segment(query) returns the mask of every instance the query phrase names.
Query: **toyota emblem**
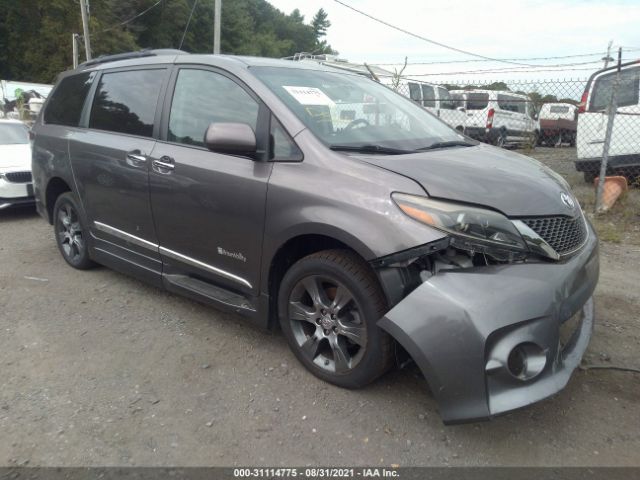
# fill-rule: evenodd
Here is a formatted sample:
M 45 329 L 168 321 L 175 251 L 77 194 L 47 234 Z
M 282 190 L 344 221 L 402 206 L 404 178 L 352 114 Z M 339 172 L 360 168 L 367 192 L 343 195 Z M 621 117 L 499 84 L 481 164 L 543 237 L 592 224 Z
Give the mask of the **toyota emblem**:
M 562 201 L 568 208 L 573 210 L 575 207 L 575 202 L 571 196 L 567 193 L 566 192 L 562 192 L 560 196 L 560 197 Z

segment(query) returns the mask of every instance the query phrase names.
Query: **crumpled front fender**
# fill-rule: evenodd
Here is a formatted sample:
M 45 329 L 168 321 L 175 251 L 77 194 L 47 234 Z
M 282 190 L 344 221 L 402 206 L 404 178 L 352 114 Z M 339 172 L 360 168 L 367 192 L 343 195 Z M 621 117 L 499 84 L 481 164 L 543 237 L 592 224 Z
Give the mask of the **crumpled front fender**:
M 565 386 L 571 374 L 579 363 L 590 338 L 593 324 L 593 303 L 591 299 L 599 274 L 597 239 L 590 227 L 589 239 L 581 251 L 568 260 L 556 263 L 526 263 L 480 267 L 440 272 L 420 285 L 379 320 L 378 325 L 396 339 L 409 353 L 420 368 L 429 384 L 445 424 L 482 419 L 524 406 L 554 394 Z M 532 380 L 523 381 L 507 374 L 507 360 L 503 354 L 522 342 L 533 342 L 544 350 L 546 361 L 543 372 Z M 582 319 L 576 328 L 572 342 L 563 349 L 559 346 L 561 325 L 582 311 Z M 499 361 L 489 370 L 487 360 L 496 356 Z

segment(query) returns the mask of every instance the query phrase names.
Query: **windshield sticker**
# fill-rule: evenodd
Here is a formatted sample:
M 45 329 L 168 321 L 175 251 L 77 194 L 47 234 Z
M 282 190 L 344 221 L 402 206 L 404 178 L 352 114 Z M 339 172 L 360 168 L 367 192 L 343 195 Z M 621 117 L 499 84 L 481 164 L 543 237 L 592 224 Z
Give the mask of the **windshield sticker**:
M 323 91 L 318 88 L 313 87 L 293 86 L 282 86 L 296 101 L 302 105 L 321 105 L 334 106 L 335 104 Z

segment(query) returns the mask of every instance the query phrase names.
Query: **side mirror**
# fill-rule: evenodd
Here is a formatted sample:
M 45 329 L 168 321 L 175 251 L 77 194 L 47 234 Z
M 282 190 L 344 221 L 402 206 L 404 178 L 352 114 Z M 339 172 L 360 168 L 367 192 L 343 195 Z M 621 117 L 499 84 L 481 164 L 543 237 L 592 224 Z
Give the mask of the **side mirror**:
M 460 106 L 456 108 L 456 110 L 464 113 L 465 111 L 466 113 L 466 109 L 464 107 Z
M 251 156 L 255 154 L 257 150 L 257 143 L 255 134 L 253 130 L 248 124 L 240 123 L 226 123 L 220 122 L 210 124 L 205 133 L 204 142 L 207 148 L 212 151 L 222 153 Z

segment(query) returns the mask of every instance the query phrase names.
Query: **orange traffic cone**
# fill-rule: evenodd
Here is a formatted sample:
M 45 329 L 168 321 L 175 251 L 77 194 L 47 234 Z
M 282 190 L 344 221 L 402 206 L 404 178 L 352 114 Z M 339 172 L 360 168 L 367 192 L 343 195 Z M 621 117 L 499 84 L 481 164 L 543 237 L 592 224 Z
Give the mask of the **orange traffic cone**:
M 603 187 L 602 198 L 601 211 L 607 211 L 612 207 L 623 192 L 627 190 L 627 179 L 623 176 L 606 176 Z M 595 177 L 594 184 L 597 189 L 599 181 L 599 177 Z

